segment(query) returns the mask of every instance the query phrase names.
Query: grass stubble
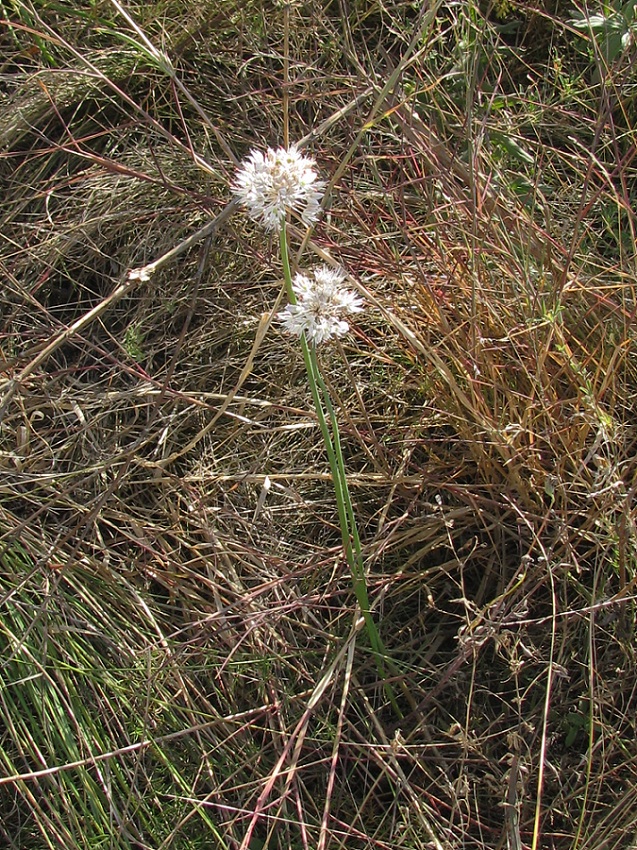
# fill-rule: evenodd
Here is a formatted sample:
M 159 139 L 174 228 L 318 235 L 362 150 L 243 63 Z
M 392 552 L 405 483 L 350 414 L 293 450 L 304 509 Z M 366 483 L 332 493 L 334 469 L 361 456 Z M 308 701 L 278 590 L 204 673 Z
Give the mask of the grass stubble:
M 2 396 L 0 512 L 1 641 L 0 834 L 6 848 L 396 848 L 629 849 L 637 837 L 635 597 L 635 91 L 634 57 L 607 39 L 627 17 L 592 28 L 565 3 L 430 4 L 421 11 L 404 3 L 278 5 L 246 3 L 74 4 L 74 9 L 2 0 L 0 138 L 2 305 Z M 369 306 L 351 336 L 320 355 L 337 413 L 376 623 L 392 662 L 403 719 L 391 709 L 357 617 L 320 435 L 297 348 L 269 323 L 282 287 L 275 244 L 228 206 L 234 165 L 251 147 L 280 144 L 285 135 L 305 142 L 331 180 L 326 215 L 310 237 L 290 226 L 292 264 L 331 257 L 347 269 Z M 128 270 L 150 264 L 195 235 L 148 279 L 127 280 Z

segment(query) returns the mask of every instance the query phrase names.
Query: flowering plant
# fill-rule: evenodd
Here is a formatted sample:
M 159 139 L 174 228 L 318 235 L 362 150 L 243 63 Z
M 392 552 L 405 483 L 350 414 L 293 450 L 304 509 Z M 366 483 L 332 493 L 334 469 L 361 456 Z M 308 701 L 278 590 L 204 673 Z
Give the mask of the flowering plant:
M 362 300 L 354 293 L 344 287 L 345 272 L 324 266 L 316 268 L 309 273 L 298 273 L 293 279 L 290 267 L 286 221 L 288 213 L 297 213 L 308 226 L 318 221 L 325 182 L 318 179 L 314 160 L 302 156 L 293 145 L 288 149 L 268 149 L 265 154 L 253 150 L 240 168 L 235 179 L 234 190 L 236 197 L 252 218 L 269 230 L 279 229 L 281 259 L 289 304 L 277 317 L 289 332 L 299 337 L 311 391 L 332 473 L 343 546 L 352 577 L 352 583 L 387 696 L 400 717 L 400 713 L 391 685 L 386 681 L 385 670 L 386 653 L 370 610 L 361 545 L 348 485 L 336 414 L 320 369 L 316 346 L 334 337 L 341 337 L 350 329 L 345 317 L 363 310 Z

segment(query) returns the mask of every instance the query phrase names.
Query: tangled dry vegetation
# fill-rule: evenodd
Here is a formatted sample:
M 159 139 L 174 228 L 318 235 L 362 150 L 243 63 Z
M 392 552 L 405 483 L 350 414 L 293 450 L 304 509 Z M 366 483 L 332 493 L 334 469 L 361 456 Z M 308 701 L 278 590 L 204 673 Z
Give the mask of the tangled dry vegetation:
M 442 848 L 626 850 L 637 842 L 635 563 L 635 90 L 634 57 L 571 20 L 578 12 L 564 3 L 338 3 L 182 0 L 123 7 L 105 0 L 64 5 L 2 0 L 0 136 L 2 319 L 0 532 L 1 642 L 0 834 L 6 848 L 250 848 Z M 346 341 L 321 355 L 339 411 L 377 624 L 400 674 L 400 717 L 388 706 L 360 626 L 339 539 L 330 480 L 298 350 L 269 320 L 282 289 L 276 246 L 227 206 L 235 164 L 251 147 L 281 144 L 286 111 L 292 140 L 303 138 L 331 183 L 327 213 L 299 255 L 300 264 L 329 253 L 357 282 L 369 306 Z M 146 280 L 128 281 L 127 271 L 153 261 L 204 228 L 204 235 Z M 153 54 L 124 12 L 158 50 Z

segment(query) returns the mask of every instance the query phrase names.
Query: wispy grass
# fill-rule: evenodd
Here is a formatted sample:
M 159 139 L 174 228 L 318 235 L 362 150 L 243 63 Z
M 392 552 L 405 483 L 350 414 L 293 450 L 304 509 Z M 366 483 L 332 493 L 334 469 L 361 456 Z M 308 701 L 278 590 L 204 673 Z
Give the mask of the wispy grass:
M 409 3 L 328 3 L 289 7 L 289 138 L 304 139 L 331 180 L 327 213 L 308 243 L 290 227 L 292 263 L 328 254 L 348 270 L 370 306 L 346 342 L 321 358 L 341 429 L 343 455 L 361 538 L 370 601 L 383 643 L 400 672 L 391 683 L 405 717 L 397 724 L 359 625 L 318 427 L 297 347 L 266 324 L 282 288 L 276 245 L 226 209 L 234 163 L 251 148 L 283 143 L 284 9 L 255 2 L 137 4 L 74 3 L 74 9 L 2 0 L 0 134 L 0 259 L 3 279 L 0 525 L 1 841 L 10 848 L 446 848 L 626 849 L 637 829 L 634 629 L 635 565 L 635 84 L 630 9 L 587 10 L 563 3 L 431 4 L 424 17 Z M 204 235 L 145 281 L 125 278 L 201 230 Z

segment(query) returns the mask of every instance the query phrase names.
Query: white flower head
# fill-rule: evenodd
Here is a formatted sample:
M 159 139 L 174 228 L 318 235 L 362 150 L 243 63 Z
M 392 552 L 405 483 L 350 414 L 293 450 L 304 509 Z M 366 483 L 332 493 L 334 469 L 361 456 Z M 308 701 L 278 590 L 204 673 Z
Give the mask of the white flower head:
M 293 282 L 293 290 L 297 300 L 297 304 L 288 304 L 285 310 L 277 315 L 287 331 L 298 336 L 305 333 L 309 342 L 315 346 L 334 337 L 343 337 L 349 329 L 349 325 L 344 316 L 359 312 L 363 309 L 363 302 L 356 294 L 342 286 L 345 276 L 342 271 L 323 266 L 315 269 L 309 274 L 297 274 Z
M 315 160 L 302 156 L 293 145 L 288 149 L 268 149 L 265 154 L 253 149 L 238 171 L 233 189 L 236 196 L 252 218 L 270 230 L 278 229 L 284 221 L 287 211 L 297 212 L 308 227 L 317 220 L 321 211 L 320 205 L 326 184 L 318 179 Z

